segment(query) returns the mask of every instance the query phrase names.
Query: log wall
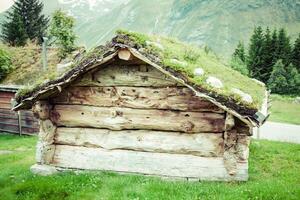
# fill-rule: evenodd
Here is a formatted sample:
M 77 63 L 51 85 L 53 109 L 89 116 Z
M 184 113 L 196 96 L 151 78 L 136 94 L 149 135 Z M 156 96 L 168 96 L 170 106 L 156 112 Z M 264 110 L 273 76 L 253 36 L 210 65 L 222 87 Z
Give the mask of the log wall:
M 202 180 L 247 180 L 248 174 L 248 142 L 245 128 L 236 124 L 234 118 L 210 102 L 194 95 L 192 91 L 171 79 L 152 67 L 145 65 L 116 65 L 112 64 L 100 70 L 89 72 L 75 83 L 64 89 L 59 96 L 52 98 L 47 102 L 38 103 L 34 108 L 34 112 L 40 117 L 42 123 L 38 159 L 39 163 L 44 163 L 58 167 L 67 168 L 116 171 L 173 177 L 195 178 Z

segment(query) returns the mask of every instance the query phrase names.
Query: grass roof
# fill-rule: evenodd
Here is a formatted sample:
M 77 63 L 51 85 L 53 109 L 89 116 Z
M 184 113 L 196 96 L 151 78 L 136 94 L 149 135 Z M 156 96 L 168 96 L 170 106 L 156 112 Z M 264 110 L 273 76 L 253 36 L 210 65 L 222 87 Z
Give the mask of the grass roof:
M 245 76 L 234 70 L 225 64 L 212 52 L 206 48 L 203 49 L 192 45 L 181 42 L 175 39 L 152 35 L 148 35 L 134 32 L 119 30 L 114 38 L 104 46 L 97 47 L 89 52 L 79 61 L 73 64 L 73 69 L 72 69 L 58 79 L 41 85 L 37 85 L 33 88 L 22 90 L 19 92 L 17 100 L 19 102 L 28 97 L 43 87 L 52 84 L 56 81 L 62 81 L 76 71 L 84 72 L 84 68 L 87 64 L 91 65 L 97 63 L 98 60 L 108 55 L 117 45 L 124 45 L 133 48 L 152 61 L 168 70 L 172 70 L 184 77 L 190 83 L 195 87 L 199 87 L 209 95 L 224 100 L 222 102 L 229 101 L 246 109 L 253 109 L 249 115 L 253 115 L 255 111 L 260 110 L 265 94 L 266 89 L 264 85 L 250 78 Z M 209 77 L 214 77 L 218 79 L 222 82 L 223 86 L 222 88 L 213 87 L 206 82 Z M 237 89 L 250 95 L 253 100 L 251 103 L 243 101 L 240 95 L 233 92 L 233 89 Z M 198 68 L 203 69 L 204 74 L 200 76 L 194 75 L 194 70 Z

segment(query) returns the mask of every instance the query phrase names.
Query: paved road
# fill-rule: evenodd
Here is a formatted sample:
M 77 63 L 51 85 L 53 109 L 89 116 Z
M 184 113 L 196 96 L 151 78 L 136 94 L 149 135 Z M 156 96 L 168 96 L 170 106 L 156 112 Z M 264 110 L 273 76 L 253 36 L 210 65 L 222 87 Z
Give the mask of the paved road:
M 300 144 L 300 125 L 294 125 L 281 123 L 271 122 L 267 122 L 261 127 L 260 128 L 259 133 L 259 137 L 260 139 L 264 139 L 276 141 L 288 142 L 292 143 L 296 143 Z M 257 130 L 255 130 L 254 133 L 253 137 L 256 138 L 257 138 Z

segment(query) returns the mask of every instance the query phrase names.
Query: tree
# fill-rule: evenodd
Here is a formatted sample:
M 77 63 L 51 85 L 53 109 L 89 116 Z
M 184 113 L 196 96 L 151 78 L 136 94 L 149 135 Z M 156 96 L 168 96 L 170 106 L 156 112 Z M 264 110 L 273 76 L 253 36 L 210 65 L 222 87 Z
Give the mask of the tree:
M 8 73 L 10 72 L 11 68 L 11 59 L 8 53 L 2 49 L 0 49 L 0 81 L 4 78 L 5 78 Z
M 260 26 L 256 28 L 255 27 L 254 32 L 250 40 L 249 52 L 248 59 L 248 64 L 249 74 L 250 76 L 262 81 L 261 71 L 261 67 L 263 64 L 263 59 L 262 55 L 263 51 L 263 45 L 264 41 L 262 28 Z
M 269 28 L 267 28 L 264 37 L 262 49 L 262 64 L 260 72 L 261 80 L 265 83 L 268 81 L 271 74 L 274 63 L 274 45 L 272 40 L 271 35 Z
M 285 94 L 288 87 L 288 82 L 286 78 L 287 71 L 286 73 L 286 71 L 283 63 L 282 60 L 279 60 L 274 66 L 269 81 L 268 79 L 268 84 L 269 90 L 270 88 L 273 93 L 281 94 Z
M 25 27 L 23 23 L 22 18 L 16 11 L 12 11 L 7 17 L 8 21 L 2 24 L 2 32 L 1 36 L 3 41 L 13 46 L 21 46 L 25 45 L 26 41 L 28 38 Z
M 290 64 L 290 65 L 286 67 L 286 78 L 288 83 L 288 87 L 286 89 L 286 93 L 289 94 L 299 94 L 300 92 L 300 74 L 296 68 L 295 68 L 293 64 Z
M 292 62 L 293 64 L 297 69 L 300 74 L 300 33 L 298 37 L 295 41 L 294 47 L 292 53 Z
M 17 0 L 13 6 L 12 11 L 8 13 L 7 17 L 8 21 L 3 24 L 4 30 L 2 33 L 2 38 L 7 42 L 14 45 L 14 41 L 21 41 L 15 45 L 23 45 L 27 39 L 34 40 L 38 40 L 46 34 L 46 30 L 48 26 L 49 19 L 42 14 L 43 4 L 37 0 Z M 19 30 L 15 33 L 11 30 Z
M 50 35 L 54 37 L 55 41 L 56 44 L 60 47 L 60 51 L 59 54 L 60 58 L 64 58 L 67 54 L 73 51 L 75 47 L 75 42 L 76 36 L 73 30 L 75 24 L 75 20 L 70 16 L 68 16 L 63 12 L 60 10 L 54 12 L 50 28 Z
M 287 35 L 285 29 L 281 28 L 278 34 L 278 45 L 277 54 L 277 58 L 282 60 L 284 65 L 287 66 L 290 64 L 291 60 L 291 48 L 290 39 Z
M 234 52 L 233 55 L 233 57 L 239 58 L 242 62 L 245 62 L 246 60 L 246 56 L 245 51 L 244 44 L 240 41 L 237 46 L 237 47 Z
M 275 64 L 278 60 L 278 41 L 277 30 L 275 29 L 272 34 L 271 41 L 272 47 L 270 51 L 271 51 L 273 56 L 272 56 L 273 58 L 272 65 L 276 65 Z

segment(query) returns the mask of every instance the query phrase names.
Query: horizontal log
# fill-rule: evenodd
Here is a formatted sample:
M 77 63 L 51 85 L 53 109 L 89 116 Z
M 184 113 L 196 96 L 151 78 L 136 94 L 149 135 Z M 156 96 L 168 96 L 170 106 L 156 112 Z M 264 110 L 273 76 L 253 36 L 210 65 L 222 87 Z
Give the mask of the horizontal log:
M 189 89 L 184 87 L 171 87 L 161 88 L 139 87 L 70 87 L 57 97 L 52 99 L 53 104 L 73 104 L 91 105 L 105 107 L 112 107 L 116 106 L 120 107 L 156 109 L 164 109 L 188 111 L 196 111 L 225 112 L 210 102 L 199 97 L 194 96 L 193 92 Z
M 200 156 L 223 156 L 223 133 L 204 133 L 186 134 L 175 132 L 154 131 L 144 130 L 113 131 L 106 129 L 73 128 L 58 128 L 56 132 L 55 139 L 55 144 L 63 144 L 75 146 L 100 147 L 108 150 L 119 149 L 123 149 L 141 151 L 166 153 L 189 154 Z
M 122 172 L 128 172 L 162 176 L 174 177 L 198 178 L 201 180 L 247 180 L 248 163 L 238 163 L 237 172 L 234 176 L 229 175 L 224 167 L 223 158 L 217 157 L 213 157 L 209 158 L 190 155 L 174 154 L 161 153 L 141 152 L 122 150 L 106 150 L 99 148 L 95 148 L 79 147 L 63 145 L 56 145 L 56 149 L 54 155 L 52 165 L 59 167 L 80 169 L 97 170 L 104 170 Z
M 75 105 L 55 105 L 51 115 L 52 120 L 59 126 L 74 127 L 84 127 L 107 128 L 112 130 L 133 129 L 159 130 L 168 131 L 191 132 L 191 133 L 200 132 L 220 132 L 224 131 L 224 115 L 217 113 L 184 112 L 179 111 L 159 110 L 154 110 L 150 109 L 146 110 L 140 109 L 123 108 L 113 107 L 99 107 Z
M 165 75 L 153 67 L 149 65 L 132 65 L 130 66 L 110 65 L 95 72 L 91 72 L 86 74 L 83 78 L 74 84 L 78 86 L 147 86 L 154 87 L 171 86 L 182 85 Z

